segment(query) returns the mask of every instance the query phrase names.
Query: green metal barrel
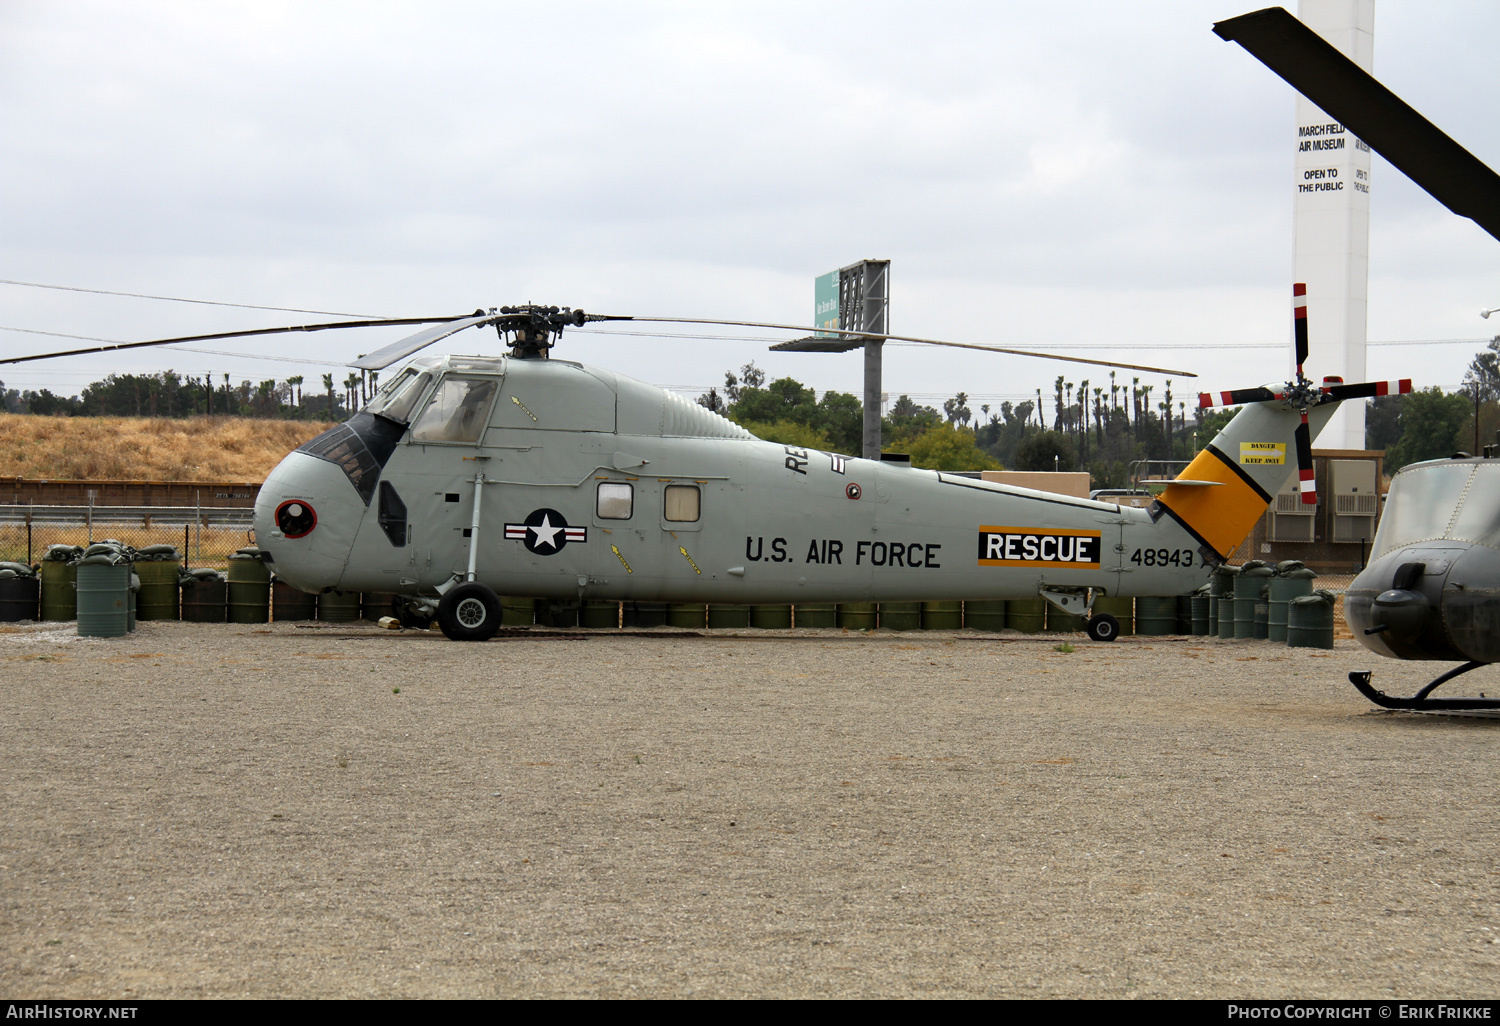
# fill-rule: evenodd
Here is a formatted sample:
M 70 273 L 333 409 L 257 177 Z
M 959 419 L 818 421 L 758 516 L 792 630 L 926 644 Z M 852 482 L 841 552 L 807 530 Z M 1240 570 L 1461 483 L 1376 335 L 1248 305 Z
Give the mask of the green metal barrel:
M 318 619 L 325 622 L 348 623 L 360 619 L 360 593 L 354 592 L 329 591 L 317 596 L 318 610 Z M 230 602 L 232 615 L 234 606 L 234 590 L 231 582 Z M 231 614 L 231 622 L 250 622 L 234 620 Z
M 1289 615 L 1287 629 L 1287 643 L 1289 647 L 1310 647 L 1328 649 L 1334 648 L 1334 604 L 1323 595 L 1313 594 L 1292 599 L 1289 605 Z
M 750 627 L 750 606 L 746 604 L 710 604 L 707 610 L 707 627 L 716 629 L 745 628 Z
M 1046 623 L 1045 630 L 1050 633 L 1075 633 L 1084 631 L 1086 626 L 1086 618 L 1081 615 L 1067 613 L 1053 605 L 1045 600 L 1040 600 L 1046 603 Z
M 540 626 L 559 628 L 574 628 L 578 626 L 580 608 L 581 604 L 575 600 L 539 599 L 535 603 L 536 624 Z
M 110 565 L 80 565 L 78 569 L 77 592 L 77 631 L 80 636 L 97 637 L 118 637 L 128 634 L 128 615 L 130 567 L 127 563 Z
M 1264 595 L 1267 584 L 1275 572 L 1273 567 L 1262 563 L 1258 565 L 1245 564 L 1235 583 L 1235 615 L 1234 638 L 1251 639 L 1257 637 L 1255 627 L 1257 606 L 1266 603 Z
M 43 561 L 40 567 L 40 605 L 41 619 L 45 621 L 70 621 L 77 618 L 76 594 L 77 564 L 72 562 Z
M 181 617 L 184 622 L 225 623 L 227 618 L 227 582 L 222 580 L 199 580 L 181 587 Z
M 1137 632 L 1137 625 L 1135 621 L 1134 602 L 1131 598 L 1115 596 L 1101 596 L 1096 598 L 1093 607 L 1093 613 L 1105 613 L 1113 616 L 1118 620 L 1120 627 L 1119 635 L 1131 635 Z
M 1006 628 L 1006 603 L 1002 600 L 971 600 L 964 603 L 965 627 L 988 632 L 997 632 Z
M 690 629 L 702 629 L 706 627 L 707 621 L 706 604 L 687 603 L 689 604 L 668 604 L 666 622 L 668 626 Z
M 272 615 L 274 620 L 280 622 L 298 622 L 315 620 L 317 612 L 317 595 L 301 591 L 282 581 L 274 580 L 271 587 Z
M 666 626 L 667 604 L 658 602 L 635 602 L 625 604 L 624 621 L 626 627 L 654 628 Z
M 879 622 L 881 627 L 894 631 L 910 631 L 922 629 L 922 602 L 884 602 L 879 605 Z
M 753 628 L 762 629 L 789 629 L 792 624 L 792 607 L 788 605 L 756 605 L 751 608 L 750 624 Z
M 832 603 L 807 603 L 795 605 L 793 611 L 794 625 L 799 628 L 824 629 L 836 628 L 838 624 L 837 606 Z
M 1218 599 L 1218 632 L 1217 636 L 1221 639 L 1232 639 L 1235 635 L 1235 603 L 1233 591 L 1220 595 Z
M 1136 598 L 1136 634 L 1144 636 L 1165 636 L 1178 633 L 1178 597 L 1174 596 L 1164 597 L 1155 596 Z
M 839 603 L 837 607 L 837 623 L 839 627 L 854 630 L 872 630 L 876 628 L 877 606 L 873 603 Z
M 137 596 L 137 619 L 142 620 L 179 620 L 179 598 L 178 575 L 180 564 L 174 560 L 141 562 L 134 564 L 134 571 L 140 580 L 140 589 Z
M 1196 593 L 1190 597 L 1192 611 L 1191 632 L 1192 636 L 1208 636 L 1210 632 L 1209 608 L 1214 599 L 1209 595 Z
M 1189 594 L 1177 596 L 1176 601 L 1176 616 L 1175 633 L 1184 636 L 1192 635 L 1192 596 Z
M 501 606 L 501 626 L 530 626 L 534 624 L 536 600 L 534 598 L 505 596 L 500 598 Z
M 377 623 L 383 617 L 391 616 L 394 603 L 397 597 L 396 593 L 384 591 L 361 592 L 360 601 L 361 619 Z
M 1287 576 L 1272 578 L 1269 582 L 1268 615 L 1268 640 L 1284 643 L 1287 639 L 1287 629 L 1289 617 L 1289 604 L 1293 599 L 1312 594 L 1314 571 L 1304 570 L 1299 572 L 1295 571 Z
M 1041 633 L 1045 628 L 1048 603 L 1043 598 L 1010 600 L 1006 604 L 1006 616 L 1008 625 L 1013 629 L 1026 633 Z
M 579 623 L 580 627 L 595 629 L 617 629 L 620 623 L 620 605 L 619 601 L 603 600 L 585 600 L 580 610 Z
M 38 620 L 39 614 L 40 580 L 34 576 L 20 576 L 0 580 L 0 622 L 16 622 L 26 620 Z
M 244 624 L 267 623 L 270 619 L 270 569 L 256 556 L 239 552 L 229 558 L 228 573 L 228 600 L 229 622 Z
M 963 603 L 959 601 L 928 601 L 921 603 L 921 629 L 926 630 L 959 630 L 963 625 Z

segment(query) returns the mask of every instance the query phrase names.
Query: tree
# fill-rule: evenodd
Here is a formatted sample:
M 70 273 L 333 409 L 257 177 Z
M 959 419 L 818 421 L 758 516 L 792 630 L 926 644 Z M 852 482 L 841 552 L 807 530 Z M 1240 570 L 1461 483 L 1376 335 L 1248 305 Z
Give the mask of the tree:
M 719 395 L 717 389 L 711 387 L 707 393 L 701 394 L 695 402 L 714 413 L 721 413 L 724 409 L 724 404 L 723 400 Z
M 1401 437 L 1388 451 L 1385 463 L 1387 471 L 1393 472 L 1410 463 L 1445 457 L 1462 448 L 1463 440 L 1458 436 L 1470 422 L 1472 399 L 1462 393 L 1446 394 L 1437 386 L 1413 392 L 1404 397 L 1401 412 Z
M 725 392 L 730 404 L 739 402 L 742 382 L 746 388 L 759 388 L 765 383 L 765 372 L 757 367 L 753 361 L 742 366 L 738 377 L 731 371 L 727 371 L 725 375 Z
M 1001 465 L 975 445 L 975 435 L 970 431 L 958 429 L 947 423 L 941 423 L 929 429 L 911 443 L 908 449 L 914 467 L 946 471 L 976 471 L 1001 469 Z
M 730 405 L 728 416 L 737 422 L 752 421 L 768 423 L 786 419 L 810 425 L 816 414 L 817 404 L 815 391 L 788 377 L 774 381 L 764 388 L 747 384 L 738 389 L 738 399 Z
M 1366 405 L 1366 423 L 1365 448 L 1375 450 L 1388 450 L 1399 440 L 1401 432 L 1400 417 L 1404 396 L 1398 394 L 1378 397 L 1368 401 Z
M 1071 443 L 1060 431 L 1040 431 L 1029 436 L 1016 447 L 1014 459 L 1014 469 L 1025 471 L 1072 471 L 1076 469 L 1075 451 Z
M 1481 400 L 1490 401 L 1500 399 L 1500 335 L 1496 335 L 1488 344 L 1486 349 L 1477 354 L 1471 363 L 1464 380 L 1465 385 L 1479 385 Z

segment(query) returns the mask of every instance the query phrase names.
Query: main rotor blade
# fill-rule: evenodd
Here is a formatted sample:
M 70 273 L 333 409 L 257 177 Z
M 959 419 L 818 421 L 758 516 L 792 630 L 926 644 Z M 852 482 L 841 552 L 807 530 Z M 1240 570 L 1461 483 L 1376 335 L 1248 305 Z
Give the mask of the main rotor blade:
M 1236 42 L 1399 169 L 1452 212 L 1472 219 L 1495 238 L 1500 239 L 1500 176 L 1283 8 L 1269 8 L 1217 23 L 1213 31 L 1227 41 Z
M 180 343 L 296 332 L 311 332 L 331 329 L 407 325 L 452 321 L 451 317 L 438 318 L 410 318 L 352 321 L 217 333 L 177 337 L 129 343 L 114 343 L 86 348 L 0 359 L 0 364 L 12 364 L 54 358 Z
M 475 325 L 494 322 L 499 317 L 493 314 L 479 313 L 471 316 L 449 321 L 436 327 L 417 333 L 360 358 L 346 365 L 357 369 L 378 371 L 448 336 Z
M 985 345 L 953 342 L 926 338 L 856 331 L 840 329 L 836 335 L 881 341 L 898 341 L 986 351 L 1023 356 L 1186 377 L 1198 377 L 1196 373 L 1183 370 L 1075 357 Z M 790 324 L 697 318 L 654 317 L 646 316 L 610 316 L 597 318 L 612 320 L 733 326 L 827 333 L 829 329 Z

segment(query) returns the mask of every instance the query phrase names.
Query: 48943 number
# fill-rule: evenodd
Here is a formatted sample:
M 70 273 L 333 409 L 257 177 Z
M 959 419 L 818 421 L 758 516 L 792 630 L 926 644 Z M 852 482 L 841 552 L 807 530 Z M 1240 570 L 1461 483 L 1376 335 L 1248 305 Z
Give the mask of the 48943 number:
M 1190 549 L 1170 550 L 1166 548 L 1152 549 L 1135 549 L 1130 561 L 1138 566 L 1155 567 L 1193 567 L 1194 552 Z

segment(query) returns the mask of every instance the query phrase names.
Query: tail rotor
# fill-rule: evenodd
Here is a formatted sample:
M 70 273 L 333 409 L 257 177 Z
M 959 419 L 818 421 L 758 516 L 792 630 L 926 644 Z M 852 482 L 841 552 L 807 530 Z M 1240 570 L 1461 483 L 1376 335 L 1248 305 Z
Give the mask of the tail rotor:
M 1344 384 L 1340 378 L 1325 378 L 1320 387 L 1307 378 L 1304 368 L 1309 352 L 1306 291 L 1305 283 L 1295 283 L 1293 289 L 1295 379 L 1277 388 L 1266 386 L 1213 393 L 1199 393 L 1200 408 L 1220 407 L 1258 402 L 1279 402 L 1301 414 L 1301 422 L 1295 433 L 1295 445 L 1301 499 L 1303 504 L 1316 504 L 1317 498 L 1311 447 L 1311 432 L 1307 413 L 1314 407 L 1346 400 L 1408 393 L 1412 391 L 1411 379 Z

